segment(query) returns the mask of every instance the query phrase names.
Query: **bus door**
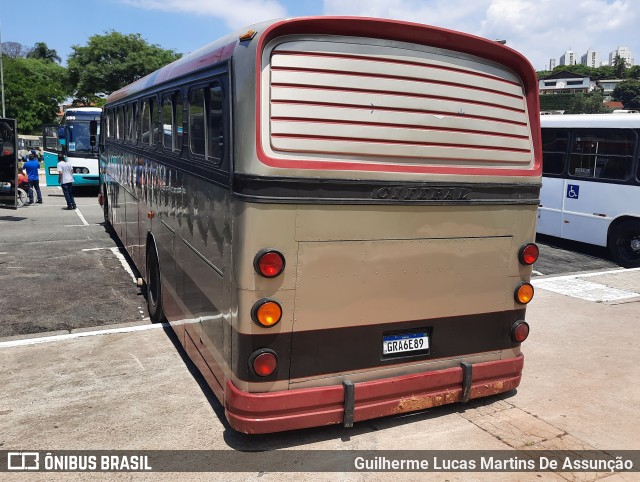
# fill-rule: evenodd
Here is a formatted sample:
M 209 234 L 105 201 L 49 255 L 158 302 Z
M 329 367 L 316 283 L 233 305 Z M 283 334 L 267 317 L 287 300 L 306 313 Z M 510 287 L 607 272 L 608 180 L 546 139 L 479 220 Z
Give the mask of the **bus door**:
M 542 183 L 542 187 L 540 193 L 540 203 L 538 213 L 537 232 L 542 234 L 559 237 L 561 236 L 563 223 L 563 208 L 564 198 L 563 194 L 565 183 L 564 178 L 545 177 Z
M 0 119 L 0 207 L 4 207 L 17 209 L 17 166 L 16 123 L 15 119 Z
M 43 125 L 43 159 L 46 184 L 48 186 L 59 186 L 57 163 L 58 165 L 58 155 L 62 150 L 62 146 L 58 134 L 59 125 Z

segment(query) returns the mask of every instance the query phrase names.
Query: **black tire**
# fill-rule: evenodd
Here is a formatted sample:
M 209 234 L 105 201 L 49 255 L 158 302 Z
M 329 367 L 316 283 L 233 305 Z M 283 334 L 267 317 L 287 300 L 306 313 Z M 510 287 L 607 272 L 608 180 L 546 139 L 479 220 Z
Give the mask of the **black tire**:
M 148 309 L 150 318 L 153 323 L 158 323 L 165 320 L 162 305 L 162 290 L 159 263 L 156 252 L 155 245 L 150 245 L 147 255 L 146 272 L 146 289 Z
M 608 244 L 608 248 L 613 259 L 622 266 L 627 268 L 640 267 L 640 221 L 629 219 L 621 222 L 614 227 L 609 235 Z
M 109 217 L 108 202 L 108 198 L 106 190 L 107 189 L 103 187 L 102 193 L 103 205 L 102 204 L 104 219 L 105 223 L 109 224 Z

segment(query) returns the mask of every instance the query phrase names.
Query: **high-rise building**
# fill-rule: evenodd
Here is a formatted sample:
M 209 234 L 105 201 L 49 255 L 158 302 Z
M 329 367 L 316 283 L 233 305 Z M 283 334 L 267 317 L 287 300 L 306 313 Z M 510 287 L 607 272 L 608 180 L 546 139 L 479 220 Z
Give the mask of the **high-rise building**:
M 560 58 L 560 65 L 575 65 L 576 63 L 574 52 L 571 50 L 567 50 Z
M 634 60 L 631 52 L 628 47 L 619 47 L 613 51 L 609 55 L 609 65 L 612 65 L 617 55 L 618 56 L 625 60 L 626 66 L 630 67 L 634 64 Z
M 549 62 L 549 70 L 553 70 L 556 66 L 556 60 L 555 58 L 551 58 Z
M 589 49 L 581 58 L 581 64 L 586 66 L 595 68 L 600 66 L 600 61 L 599 56 L 597 52 L 591 49 Z

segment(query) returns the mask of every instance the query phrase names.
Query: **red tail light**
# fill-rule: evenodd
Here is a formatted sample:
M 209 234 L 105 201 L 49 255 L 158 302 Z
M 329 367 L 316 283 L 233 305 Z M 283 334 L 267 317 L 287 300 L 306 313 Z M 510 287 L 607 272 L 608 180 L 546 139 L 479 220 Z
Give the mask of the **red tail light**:
M 537 245 L 533 243 L 529 243 L 521 247 L 519 254 L 519 260 L 521 264 L 526 265 L 530 265 L 534 264 L 537 260 L 539 256 L 539 249 Z
M 285 265 L 285 258 L 279 251 L 271 249 L 265 249 L 257 253 L 254 259 L 254 270 L 260 275 L 266 278 L 275 278 L 283 272 Z
M 249 363 L 256 375 L 264 377 L 271 375 L 277 369 L 277 356 L 272 350 L 266 349 L 262 349 L 253 353 L 249 359 Z
M 529 334 L 529 326 L 526 322 L 522 321 L 518 321 L 513 324 L 512 328 L 511 333 L 512 338 L 515 342 L 520 343 L 524 342 L 527 338 Z

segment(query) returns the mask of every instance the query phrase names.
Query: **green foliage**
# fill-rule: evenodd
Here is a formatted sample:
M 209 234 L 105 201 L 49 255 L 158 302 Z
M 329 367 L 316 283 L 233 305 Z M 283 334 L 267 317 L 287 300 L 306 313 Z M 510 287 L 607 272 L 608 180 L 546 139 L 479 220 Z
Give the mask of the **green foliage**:
M 539 79 L 555 73 L 565 71 L 584 76 L 588 76 L 592 80 L 614 79 L 618 78 L 615 71 L 614 67 L 610 66 L 603 66 L 594 68 L 579 64 L 575 65 L 567 66 L 557 66 L 551 71 L 540 71 L 536 73 Z
M 640 80 L 627 80 L 617 85 L 612 94 L 613 99 L 622 102 L 626 110 L 627 109 L 640 109 Z
M 628 79 L 640 79 L 640 65 L 635 65 L 629 68 L 628 68 L 626 73 Z
M 45 42 L 37 42 L 34 46 L 26 55 L 27 58 L 38 59 L 42 60 L 46 62 L 54 62 L 61 63 L 61 58 L 57 54 L 56 49 L 49 49 Z
M 66 69 L 53 62 L 27 58 L 13 58 L 3 57 L 4 72 L 6 117 L 17 119 L 19 132 L 38 134 L 41 130 L 42 124 L 54 122 L 60 106 L 70 94 L 70 90 L 66 87 Z
M 626 63 L 624 59 L 618 55 L 616 55 L 612 63 L 612 66 L 614 70 L 617 79 L 621 79 L 625 77 L 626 65 Z
M 602 93 L 596 92 L 585 94 L 586 93 L 565 94 L 549 94 L 540 96 L 540 111 L 553 110 L 561 110 L 568 114 L 599 113 L 607 113 L 611 110 L 603 106 L 603 97 Z
M 109 94 L 177 59 L 180 55 L 171 50 L 165 50 L 156 45 L 150 45 L 138 34 L 130 34 L 126 35 L 113 31 L 103 34 L 90 37 L 86 46 L 72 45 L 73 52 L 68 60 L 69 80 L 75 88 L 75 98 L 83 103 L 96 102 L 99 94 Z

